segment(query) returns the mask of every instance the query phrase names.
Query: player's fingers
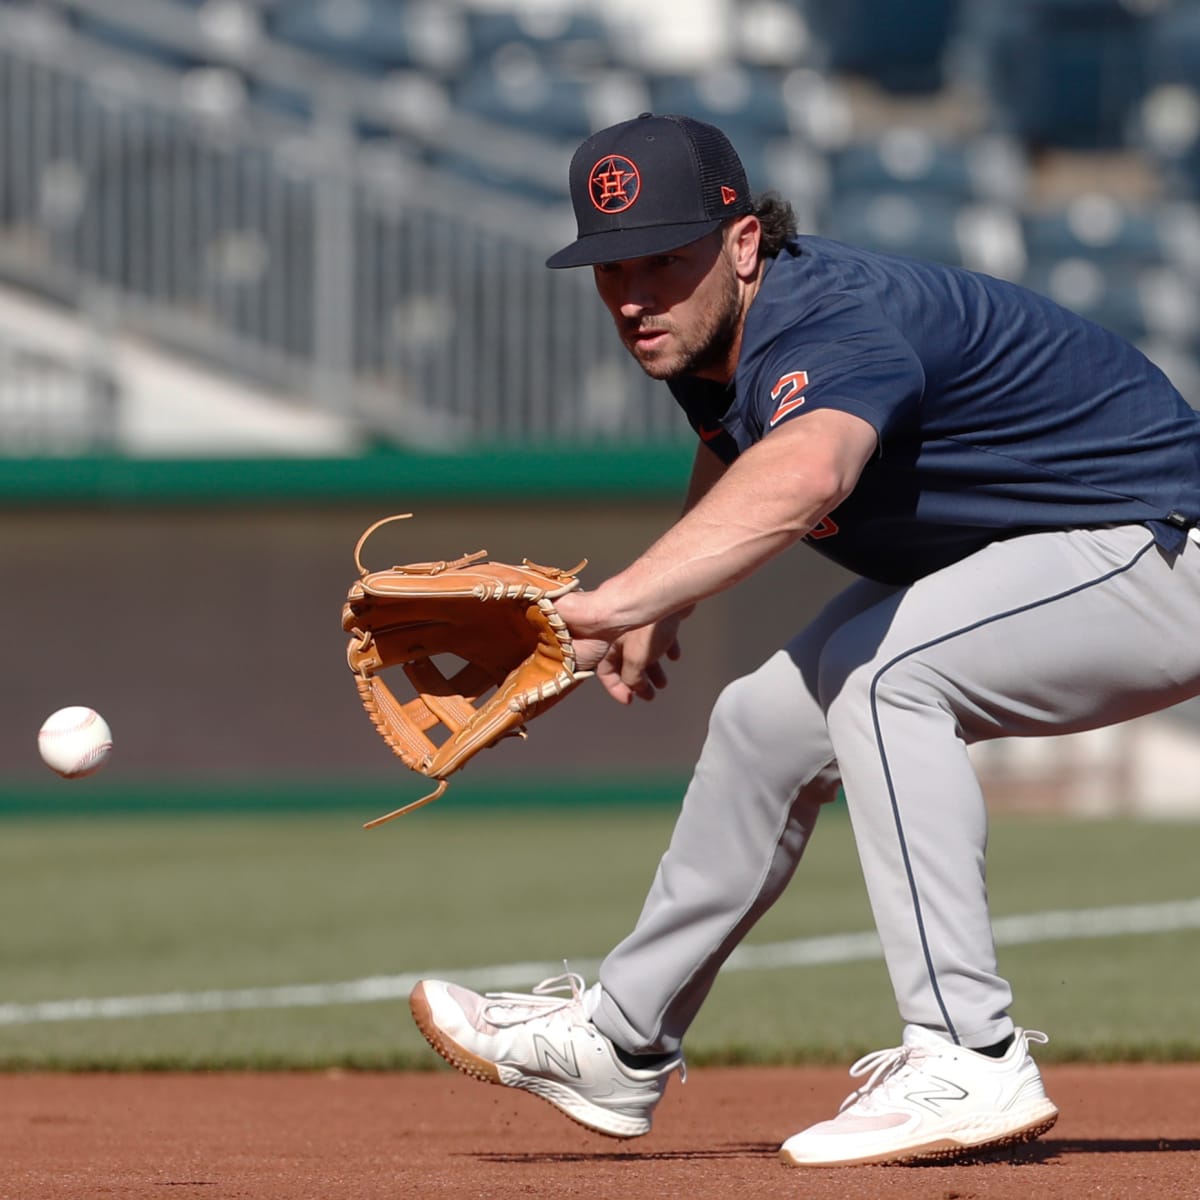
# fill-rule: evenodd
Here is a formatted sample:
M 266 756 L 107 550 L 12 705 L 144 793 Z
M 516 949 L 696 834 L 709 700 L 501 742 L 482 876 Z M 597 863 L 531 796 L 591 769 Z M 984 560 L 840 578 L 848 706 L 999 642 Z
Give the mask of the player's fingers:
M 614 651 L 610 650 L 609 654 L 599 663 L 596 669 L 596 676 L 610 696 L 619 703 L 627 705 L 632 703 L 634 696 L 631 690 L 621 677 L 619 659 L 614 661 Z
M 653 668 L 640 669 L 626 661 L 623 665 L 621 672 L 621 679 L 632 695 L 645 700 L 652 700 L 656 692 L 656 688 L 651 678 L 650 674 Z
M 666 652 L 666 656 L 672 660 L 676 661 L 681 658 L 682 652 L 679 641 L 675 638 L 667 648 Z
M 635 698 L 633 692 L 617 677 L 602 680 L 603 685 L 610 696 L 619 703 L 626 706 L 631 704 Z
M 660 663 L 653 663 L 647 669 L 645 674 L 653 688 L 661 690 L 667 686 L 668 682 L 667 676 Z
M 620 674 L 623 681 L 633 694 L 643 699 L 652 699 L 655 693 L 655 684 L 653 680 L 653 674 L 655 670 L 655 664 L 646 665 L 640 661 L 631 661 L 627 656 L 622 662 Z

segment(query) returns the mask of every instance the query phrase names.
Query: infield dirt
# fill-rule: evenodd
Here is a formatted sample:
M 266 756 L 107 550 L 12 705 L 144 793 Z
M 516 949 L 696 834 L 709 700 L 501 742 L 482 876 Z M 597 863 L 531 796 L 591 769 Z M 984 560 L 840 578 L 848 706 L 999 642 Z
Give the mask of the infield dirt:
M 422 1073 L 0 1075 L 0 1199 L 5 1200 L 83 1200 L 94 1197 L 218 1200 L 319 1200 L 384 1197 L 563 1198 L 658 1200 L 785 1196 L 820 1200 L 891 1197 L 931 1200 L 1059 1200 L 1200 1197 L 1200 1064 L 1046 1067 L 1047 1088 L 1063 1112 L 1056 1127 L 1040 1141 L 990 1161 L 965 1164 L 807 1171 L 785 1168 L 774 1155 L 779 1142 L 805 1124 L 830 1116 L 849 1087 L 843 1069 L 696 1069 L 684 1087 L 673 1081 L 649 1136 L 617 1142 L 584 1131 L 535 1098 L 469 1080 L 449 1071 Z

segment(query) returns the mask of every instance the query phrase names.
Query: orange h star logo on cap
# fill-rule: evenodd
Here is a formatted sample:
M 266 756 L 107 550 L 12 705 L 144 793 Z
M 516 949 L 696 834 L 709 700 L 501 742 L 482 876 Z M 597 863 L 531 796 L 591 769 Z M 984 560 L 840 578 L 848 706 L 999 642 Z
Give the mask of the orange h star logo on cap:
M 635 164 L 629 159 L 620 155 L 609 155 L 596 162 L 589 176 L 589 190 L 592 203 L 600 212 L 615 213 L 628 209 L 636 200 L 640 192 L 640 174 Z

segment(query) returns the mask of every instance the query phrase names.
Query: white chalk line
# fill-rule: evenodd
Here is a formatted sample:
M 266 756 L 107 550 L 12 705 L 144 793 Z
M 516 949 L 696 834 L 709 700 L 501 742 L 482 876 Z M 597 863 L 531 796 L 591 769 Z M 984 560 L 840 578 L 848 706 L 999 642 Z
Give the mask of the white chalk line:
M 420 978 L 449 978 L 470 988 L 485 989 L 504 985 L 528 987 L 533 981 L 563 972 L 563 963 L 530 961 L 473 968 L 377 976 L 342 982 L 307 984 L 0 1004 L 0 1027 L 55 1022 L 360 1004 L 405 998 Z M 1165 903 L 1042 912 L 993 920 L 996 945 L 1011 946 L 1080 939 L 1175 932 L 1200 928 L 1200 898 Z M 723 967 L 724 972 L 763 971 L 866 961 L 882 957 L 879 940 L 873 931 L 815 937 L 737 948 Z M 571 959 L 570 969 L 586 976 L 596 975 L 600 960 Z

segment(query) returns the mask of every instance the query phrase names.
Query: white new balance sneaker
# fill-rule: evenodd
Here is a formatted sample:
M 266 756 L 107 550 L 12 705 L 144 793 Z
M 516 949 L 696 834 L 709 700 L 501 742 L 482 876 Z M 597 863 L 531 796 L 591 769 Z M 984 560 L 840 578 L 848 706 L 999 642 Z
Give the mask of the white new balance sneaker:
M 481 995 L 454 984 L 435 980 L 420 981 L 410 995 L 410 1007 L 416 1023 L 433 1048 L 455 1068 L 477 1079 L 529 1091 L 554 1105 L 574 1121 L 599 1133 L 622 1139 L 648 1133 L 653 1111 L 664 1092 L 670 1075 L 677 1069 L 684 1075 L 683 1058 L 678 1055 L 651 1069 L 633 1069 L 619 1062 L 611 1043 L 590 1021 L 589 999 L 580 976 L 570 973 L 538 983 L 532 994 L 492 993 Z
M 850 1070 L 851 1077 L 869 1076 L 864 1084 L 845 1099 L 836 1117 L 792 1135 L 781 1147 L 780 1158 L 793 1166 L 832 1166 L 955 1158 L 988 1149 L 1032 1140 L 1051 1128 L 1057 1119 L 1057 1108 L 1046 1096 L 1038 1068 L 1028 1053 L 1028 1043 L 1047 1043 L 1046 1034 L 1017 1028 L 1012 1045 L 1002 1058 L 994 1059 L 954 1044 L 921 1027 L 909 1025 L 900 1048 L 878 1051 L 861 1058 Z

